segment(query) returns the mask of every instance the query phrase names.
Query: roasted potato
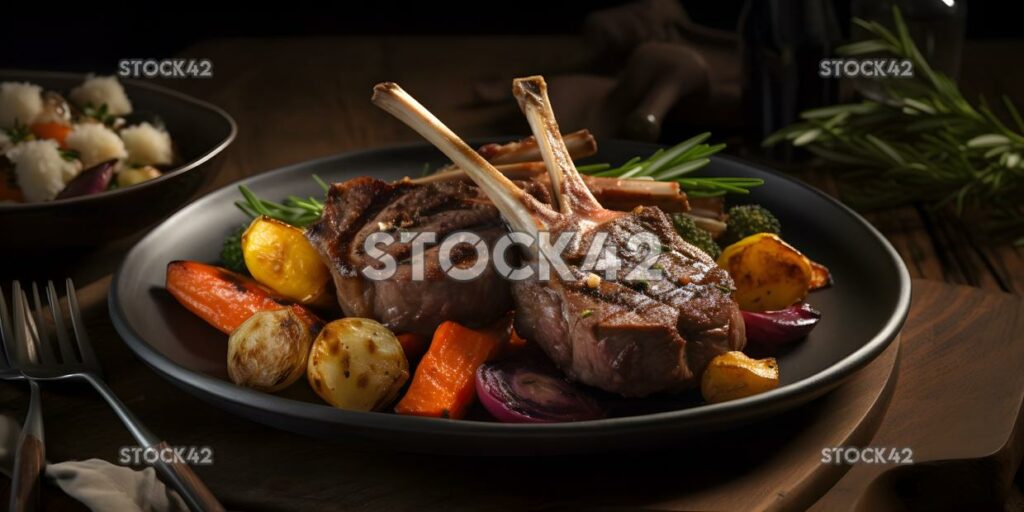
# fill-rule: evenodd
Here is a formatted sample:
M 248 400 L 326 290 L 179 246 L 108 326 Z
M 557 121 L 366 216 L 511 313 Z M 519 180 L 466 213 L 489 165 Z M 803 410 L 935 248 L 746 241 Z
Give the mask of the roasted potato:
M 241 244 L 244 261 L 251 275 L 258 281 L 281 295 L 304 304 L 325 305 L 331 301 L 329 290 L 330 273 L 317 252 L 307 240 L 300 229 L 276 220 L 261 216 L 253 221 L 241 237 Z
M 825 266 L 819 263 L 808 260 L 812 270 L 812 277 L 810 285 L 810 290 L 815 290 L 828 287 L 832 285 L 832 277 L 829 269 Z
M 301 306 L 256 312 L 240 325 L 229 337 L 227 365 L 230 379 L 236 384 L 264 391 L 272 392 L 286 388 L 300 378 L 306 368 L 308 355 L 316 335 L 315 328 L 308 315 L 303 315 L 293 309 Z
M 705 400 L 712 403 L 724 402 L 758 394 L 774 389 L 779 386 L 779 368 L 777 362 L 774 358 L 755 360 L 738 351 L 730 351 L 715 357 L 708 365 L 704 372 L 701 382 L 701 392 Z
M 734 282 L 736 289 L 733 295 L 742 310 L 759 312 L 783 309 L 804 299 L 810 289 L 813 276 L 810 261 L 801 253 L 774 234 L 762 233 L 747 237 L 725 248 L 718 260 L 718 265 L 728 271 Z
M 402 347 L 394 334 L 375 320 L 360 318 L 346 318 L 327 323 L 316 339 L 309 357 L 307 375 L 310 385 L 319 396 L 332 405 L 344 409 L 366 411 L 382 409 L 392 403 L 409 377 L 408 363 Z

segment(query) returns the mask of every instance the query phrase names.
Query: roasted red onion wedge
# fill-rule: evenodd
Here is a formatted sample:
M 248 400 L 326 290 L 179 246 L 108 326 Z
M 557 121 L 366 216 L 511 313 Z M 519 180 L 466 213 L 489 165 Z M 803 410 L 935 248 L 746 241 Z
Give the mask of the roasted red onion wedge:
M 481 365 L 476 374 L 476 391 L 481 404 L 499 421 L 509 423 L 543 423 L 581 421 L 605 418 L 605 411 L 595 399 L 568 381 L 555 369 L 549 366 L 528 362 L 505 361 Z
M 751 343 L 764 346 L 777 346 L 784 345 L 807 336 L 820 320 L 821 314 L 807 303 L 800 303 L 782 310 L 762 312 L 755 312 L 741 311 L 745 322 L 747 338 Z
M 117 161 L 115 158 L 98 164 L 81 172 L 66 184 L 65 188 L 56 196 L 56 199 L 62 199 L 75 197 L 89 195 L 101 192 L 107 189 L 113 177 L 114 171 Z

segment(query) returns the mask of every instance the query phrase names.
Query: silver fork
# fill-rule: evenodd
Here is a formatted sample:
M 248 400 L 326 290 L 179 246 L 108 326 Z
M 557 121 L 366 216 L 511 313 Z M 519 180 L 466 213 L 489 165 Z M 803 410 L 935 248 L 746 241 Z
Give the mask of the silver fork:
M 34 510 L 38 504 L 40 475 L 45 464 L 45 450 L 39 386 L 34 380 L 29 379 L 30 395 L 29 405 L 16 448 L 8 510 L 15 511 Z M 26 377 L 13 366 L 20 366 L 36 356 L 37 337 L 42 324 L 41 320 L 34 321 L 30 315 L 27 300 L 19 282 L 15 281 L 12 289 L 13 321 L 8 315 L 8 308 L 2 287 L 0 287 L 0 340 L 3 346 L 3 354 L 0 358 L 0 380 L 22 380 Z M 38 289 L 32 287 L 38 305 Z M 37 308 L 37 316 L 41 314 L 41 309 Z
M 73 379 L 84 380 L 94 387 L 118 416 L 141 447 L 146 450 L 151 450 L 158 456 L 145 458 L 149 460 L 156 459 L 154 466 L 164 481 L 177 490 L 191 510 L 208 511 L 224 511 L 223 507 L 212 493 L 185 462 L 176 458 L 172 449 L 148 430 L 116 396 L 101 377 L 101 367 L 89 341 L 82 319 L 72 279 L 66 279 L 67 304 L 72 333 L 77 343 L 73 346 L 68 335 L 55 286 L 52 281 L 48 282 L 46 291 L 60 353 L 59 361 L 46 334 L 41 334 L 39 356 L 36 362 L 27 361 L 18 368 L 31 382 Z M 35 292 L 37 316 L 42 309 L 38 293 Z M 40 332 L 45 331 L 40 324 Z

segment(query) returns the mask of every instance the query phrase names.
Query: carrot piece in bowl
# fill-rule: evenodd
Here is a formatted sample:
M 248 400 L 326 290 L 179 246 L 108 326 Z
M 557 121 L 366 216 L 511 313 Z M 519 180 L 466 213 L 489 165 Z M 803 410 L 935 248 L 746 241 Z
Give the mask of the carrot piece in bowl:
M 35 123 L 30 126 L 30 130 L 37 139 L 51 139 L 56 141 L 61 147 L 65 147 L 65 140 L 72 130 L 71 126 L 57 122 L 45 122 L 41 123 Z

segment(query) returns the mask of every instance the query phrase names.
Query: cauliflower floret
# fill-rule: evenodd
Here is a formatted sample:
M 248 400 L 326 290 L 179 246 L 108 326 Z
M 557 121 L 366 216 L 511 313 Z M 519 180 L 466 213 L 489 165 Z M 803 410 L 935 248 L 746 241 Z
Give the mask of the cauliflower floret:
M 132 112 L 132 106 L 120 82 L 113 76 L 90 76 L 82 84 L 71 91 L 70 98 L 76 105 L 83 108 L 89 105 L 97 108 L 105 104 L 109 114 L 116 116 L 122 116 Z
M 20 143 L 9 150 L 5 155 L 14 163 L 14 170 L 18 184 L 26 201 L 33 202 L 52 200 L 81 169 L 80 164 L 76 161 L 69 161 L 64 159 L 59 152 L 57 143 L 52 140 L 34 140 Z
M 9 149 L 13 146 L 13 144 L 10 138 L 4 131 L 0 130 L 0 155 L 3 155 Z
M 173 156 L 170 135 L 165 131 L 157 128 L 146 121 L 141 124 L 124 128 L 120 133 L 128 155 L 127 161 L 133 164 L 148 165 L 166 165 L 171 163 Z
M 23 82 L 5 82 L 0 84 L 0 128 L 6 129 L 14 127 L 16 122 L 21 125 L 30 125 L 43 110 L 42 91 L 41 86 Z
M 112 159 L 124 159 L 127 155 L 124 143 L 117 134 L 102 124 L 94 123 L 77 124 L 65 140 L 67 148 L 77 151 L 85 168 L 89 168 L 104 161 Z

